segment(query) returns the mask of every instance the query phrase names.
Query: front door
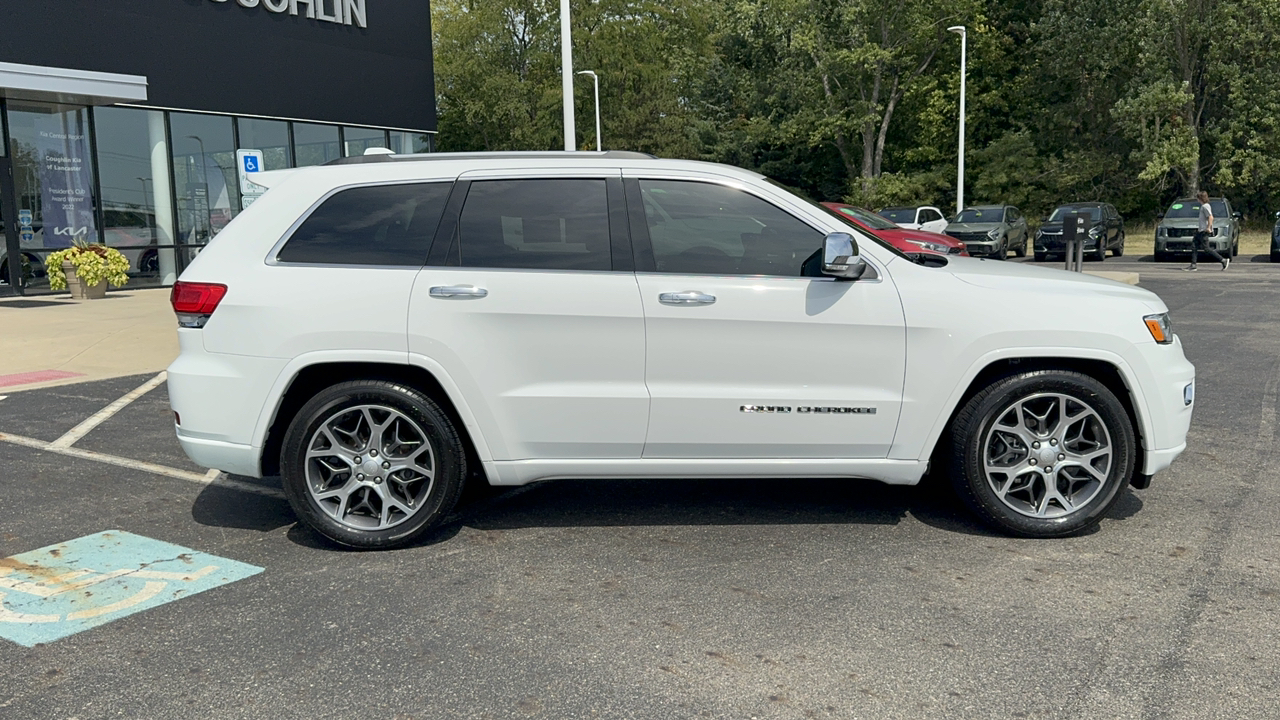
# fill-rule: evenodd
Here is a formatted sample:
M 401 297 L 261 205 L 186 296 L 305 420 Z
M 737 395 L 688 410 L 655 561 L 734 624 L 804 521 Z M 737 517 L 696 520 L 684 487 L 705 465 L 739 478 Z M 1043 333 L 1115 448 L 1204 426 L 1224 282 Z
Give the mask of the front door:
M 610 178 L 597 169 L 564 177 L 488 177 L 466 174 L 455 193 L 466 192 L 455 229 L 442 227 L 435 244 L 449 243 L 445 261 L 422 269 L 415 283 L 409 313 L 409 353 L 437 362 L 461 388 L 495 460 L 639 458 L 643 446 L 649 401 L 644 384 L 644 319 L 625 235 L 625 212 L 610 214 L 610 201 L 622 207 L 620 172 L 614 170 Z
M 802 275 L 802 264 L 821 247 L 824 232 L 753 192 L 729 186 L 691 180 L 640 179 L 627 179 L 628 207 L 643 206 L 644 220 L 633 214 L 632 241 L 652 247 L 652 266 L 637 274 L 647 327 L 646 380 L 651 397 L 649 428 L 644 450 L 645 458 L 805 458 L 858 459 L 886 457 L 895 432 L 902 401 L 905 353 L 905 324 L 900 300 L 889 276 L 869 269 L 867 279 L 851 282 Z

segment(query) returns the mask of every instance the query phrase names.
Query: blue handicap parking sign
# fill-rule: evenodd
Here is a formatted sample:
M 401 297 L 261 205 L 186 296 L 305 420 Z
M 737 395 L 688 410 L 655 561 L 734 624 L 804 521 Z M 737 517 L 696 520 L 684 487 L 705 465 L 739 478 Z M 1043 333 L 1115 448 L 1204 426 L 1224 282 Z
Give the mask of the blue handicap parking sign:
M 0 559 L 0 637 L 27 647 L 50 642 L 139 612 L 263 572 L 262 568 L 118 530 L 112 530 Z
M 258 157 L 251 155 L 245 155 L 243 159 L 244 163 L 244 171 L 250 173 L 259 171 Z

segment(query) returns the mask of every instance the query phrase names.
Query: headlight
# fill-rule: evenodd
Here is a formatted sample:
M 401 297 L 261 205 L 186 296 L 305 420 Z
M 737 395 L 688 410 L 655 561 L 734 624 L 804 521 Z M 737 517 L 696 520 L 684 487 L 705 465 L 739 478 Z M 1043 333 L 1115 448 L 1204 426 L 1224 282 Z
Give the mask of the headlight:
M 912 239 L 908 239 L 909 242 L 926 250 L 943 254 L 949 254 L 950 247 L 937 243 Z
M 1167 312 L 1161 314 L 1145 316 L 1143 319 L 1154 340 L 1160 344 L 1170 344 L 1173 340 L 1173 332 L 1170 318 Z
M 986 234 L 993 240 L 998 240 L 1002 232 L 998 229 L 993 229 Z
M 1157 233 L 1156 233 L 1158 237 L 1166 237 L 1168 233 L 1166 227 L 1161 226 L 1157 228 Z
M 1097 227 L 1095 227 L 1089 230 L 1089 236 L 1095 239 L 1101 235 L 1102 229 Z

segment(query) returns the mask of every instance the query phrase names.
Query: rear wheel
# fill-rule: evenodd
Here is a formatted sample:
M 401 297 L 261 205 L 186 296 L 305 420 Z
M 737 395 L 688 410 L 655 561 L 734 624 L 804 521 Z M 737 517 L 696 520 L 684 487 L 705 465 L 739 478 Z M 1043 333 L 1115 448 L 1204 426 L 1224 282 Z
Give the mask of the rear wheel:
M 999 380 L 977 394 L 964 406 L 951 427 L 953 485 L 964 502 L 985 522 L 1003 531 L 1025 537 L 1058 537 L 1077 533 L 1097 524 L 1117 499 L 1134 471 L 1136 442 L 1130 419 L 1116 396 L 1096 379 L 1071 371 L 1034 371 Z
M 291 423 L 284 439 L 281 460 L 281 473 L 286 496 L 299 518 L 318 532 L 343 545 L 358 548 L 389 548 L 407 544 L 438 524 L 452 510 L 460 494 L 466 472 L 464 447 L 450 419 L 435 402 L 413 388 L 394 382 L 365 380 L 338 384 L 320 392 L 302 407 Z

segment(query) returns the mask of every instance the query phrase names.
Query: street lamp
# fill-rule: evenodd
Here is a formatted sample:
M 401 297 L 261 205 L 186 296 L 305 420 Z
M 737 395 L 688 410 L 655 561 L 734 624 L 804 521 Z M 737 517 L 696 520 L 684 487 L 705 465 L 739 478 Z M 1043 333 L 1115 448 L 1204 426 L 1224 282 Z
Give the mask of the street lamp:
M 952 26 L 946 30 L 957 33 L 961 36 L 960 91 L 959 121 L 958 177 L 957 186 L 957 214 L 963 211 L 964 205 L 965 136 L 966 96 L 966 66 L 967 44 L 967 30 L 965 26 Z
M 575 73 L 579 75 L 587 75 L 591 77 L 593 81 L 594 90 L 595 112 L 595 128 L 597 152 L 602 151 L 601 134 L 601 124 L 600 105 L 598 76 L 593 70 L 585 70 Z
M 563 107 L 565 151 L 572 151 L 576 149 L 574 111 L 572 57 L 569 0 L 560 0 L 561 44 Z

